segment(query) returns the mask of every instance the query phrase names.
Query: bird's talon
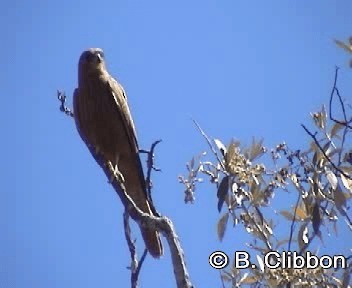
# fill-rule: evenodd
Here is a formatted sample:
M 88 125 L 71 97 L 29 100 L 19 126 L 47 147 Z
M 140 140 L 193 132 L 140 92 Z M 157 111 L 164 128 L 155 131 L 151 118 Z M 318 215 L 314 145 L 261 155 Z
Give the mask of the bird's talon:
M 110 168 L 112 173 L 110 174 L 112 174 L 109 181 L 111 183 L 116 179 L 118 179 L 119 182 L 124 183 L 125 181 L 125 180 L 122 174 L 119 170 L 117 165 L 116 164 L 114 168 L 110 162 L 109 163 Z

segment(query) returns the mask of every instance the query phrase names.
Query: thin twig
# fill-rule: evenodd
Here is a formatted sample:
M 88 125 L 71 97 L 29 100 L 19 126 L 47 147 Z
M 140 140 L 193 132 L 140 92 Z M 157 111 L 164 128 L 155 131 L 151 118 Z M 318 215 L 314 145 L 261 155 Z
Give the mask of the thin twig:
M 330 95 L 329 108 L 329 118 L 336 123 L 345 126 L 344 131 L 342 136 L 341 147 L 340 151 L 338 154 L 338 164 L 340 165 L 341 163 L 342 153 L 346 137 L 348 131 L 348 127 L 350 129 L 352 128 L 349 124 L 352 120 L 352 119 L 348 122 L 344 103 L 343 101 L 338 88 L 337 87 L 338 72 L 339 68 L 337 67 L 336 67 L 333 87 Z M 337 94 L 341 107 L 343 113 L 344 121 L 340 121 L 336 119 L 332 116 L 332 103 L 335 92 Z
M 309 246 L 310 245 L 317 234 L 316 233 L 312 233 L 314 234 L 308 239 L 307 243 L 305 243 L 305 244 L 300 250 L 298 253 L 298 255 L 302 255 L 302 254 Z
M 145 150 L 141 150 L 138 152 L 148 154 L 147 161 L 147 168 L 146 185 L 147 190 L 149 199 L 150 200 L 152 201 L 151 193 L 152 185 L 151 178 L 151 174 L 152 170 L 160 172 L 162 170 L 160 169 L 155 167 L 154 162 L 155 155 L 154 152 L 156 145 L 160 143 L 163 140 L 155 140 L 157 141 L 153 142 L 149 151 Z
M 142 264 L 138 262 L 136 249 L 134 241 L 132 241 L 131 237 L 131 231 L 129 223 L 129 214 L 127 210 L 125 209 L 123 216 L 124 229 L 125 233 L 125 238 L 130 252 L 131 260 L 130 271 L 131 269 L 131 287 L 133 288 L 137 288 L 138 286 L 138 282 L 139 272 Z
M 272 250 L 272 247 L 263 230 L 258 224 L 255 220 L 250 214 L 248 208 L 244 205 L 241 206 L 241 207 L 245 212 L 246 214 L 249 218 L 252 223 L 256 228 L 257 230 L 261 235 L 263 241 L 269 250 Z M 265 242 L 264 240 L 265 238 Z
M 67 115 L 71 117 L 74 117 L 74 115 L 71 109 L 70 109 L 65 105 L 67 97 L 66 96 L 64 92 L 57 90 L 57 97 L 58 99 L 61 103 L 60 107 L 60 111 L 64 112 Z
M 347 178 L 351 180 L 352 180 L 352 177 L 347 174 L 336 166 L 330 158 L 330 157 L 327 156 L 324 150 L 321 146 L 316 138 L 316 136 L 307 129 L 304 124 L 301 124 L 301 125 L 305 131 L 306 131 L 308 135 L 310 135 L 319 149 L 323 154 L 327 161 L 332 165 L 334 169 L 343 175 Z
M 225 288 L 225 285 L 224 280 L 222 276 L 222 272 L 223 271 L 219 270 L 220 277 L 222 285 L 222 288 Z
M 134 282 L 134 277 L 136 277 L 136 282 L 138 282 L 138 278 L 143 264 L 145 260 L 148 253 L 148 250 L 145 248 L 143 252 L 142 256 L 139 262 L 136 270 L 134 274 L 131 275 L 131 282 L 134 283 L 133 280 Z
M 330 95 L 329 108 L 329 115 L 330 119 L 336 123 L 343 125 L 349 128 L 350 129 L 352 129 L 352 126 L 351 126 L 348 124 L 352 122 L 352 120 L 349 120 L 348 122 L 347 118 L 344 104 L 341 96 L 337 87 L 338 72 L 339 68 L 340 67 L 336 67 L 335 72 L 334 82 L 332 90 Z M 332 101 L 335 93 L 335 91 L 337 95 L 343 112 L 344 117 L 344 121 L 342 121 L 335 119 L 332 115 Z
M 209 138 L 205 133 L 197 122 L 197 121 L 192 119 L 197 128 L 202 135 L 206 140 L 211 150 L 215 156 L 225 172 L 226 170 L 223 162 L 218 155 L 217 151 L 214 148 L 212 144 L 210 139 Z
M 139 262 L 137 259 L 137 255 L 135 243 L 136 242 L 132 241 L 131 231 L 129 223 L 129 215 L 128 210 L 125 209 L 123 216 L 124 221 L 125 236 L 129 249 L 131 257 L 131 266 L 129 267 L 131 271 L 131 287 L 133 288 L 137 288 L 138 286 L 138 281 L 140 272 L 148 251 L 149 250 L 145 249 Z
M 299 204 L 300 198 L 301 200 L 301 196 L 298 192 L 298 196 L 295 207 L 294 214 L 291 224 L 290 230 L 290 234 L 288 246 L 288 251 L 292 250 L 291 249 L 291 244 L 293 235 L 295 220 L 296 222 L 296 217 L 297 209 Z

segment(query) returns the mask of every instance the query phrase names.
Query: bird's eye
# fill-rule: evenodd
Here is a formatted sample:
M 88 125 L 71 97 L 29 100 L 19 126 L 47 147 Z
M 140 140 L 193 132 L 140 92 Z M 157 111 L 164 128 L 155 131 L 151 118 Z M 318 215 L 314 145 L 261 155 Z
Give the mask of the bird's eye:
M 104 59 L 104 53 L 105 52 L 101 51 L 96 52 L 99 54 L 102 59 Z

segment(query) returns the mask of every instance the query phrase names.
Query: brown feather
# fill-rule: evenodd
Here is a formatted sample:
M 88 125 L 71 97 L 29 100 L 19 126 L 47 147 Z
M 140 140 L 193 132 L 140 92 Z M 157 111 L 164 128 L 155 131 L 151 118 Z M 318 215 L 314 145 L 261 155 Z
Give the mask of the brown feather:
M 140 160 L 135 128 L 128 105 L 125 92 L 120 84 L 110 76 L 105 67 L 103 59 L 95 59 L 94 53 L 100 53 L 101 49 L 91 49 L 82 53 L 79 64 L 79 85 L 74 94 L 74 110 L 77 129 L 83 140 L 89 148 L 93 148 L 97 153 L 101 154 L 105 162 L 110 161 L 114 166 L 116 165 L 124 177 L 126 191 L 136 204 L 142 211 L 151 215 L 155 215 L 155 209 L 147 194 L 143 170 Z M 159 257 L 163 254 L 160 238 L 158 232 L 152 229 L 141 227 L 141 231 L 147 248 L 152 256 Z M 136 214 L 131 216 L 136 219 Z

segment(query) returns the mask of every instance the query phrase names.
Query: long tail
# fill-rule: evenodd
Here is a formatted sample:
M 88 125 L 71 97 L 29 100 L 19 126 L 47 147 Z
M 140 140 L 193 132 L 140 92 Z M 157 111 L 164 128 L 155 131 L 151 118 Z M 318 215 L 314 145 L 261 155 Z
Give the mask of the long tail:
M 147 249 L 151 255 L 155 258 L 158 258 L 163 255 L 163 250 L 159 233 L 155 230 L 150 228 L 141 228 L 141 232 Z

